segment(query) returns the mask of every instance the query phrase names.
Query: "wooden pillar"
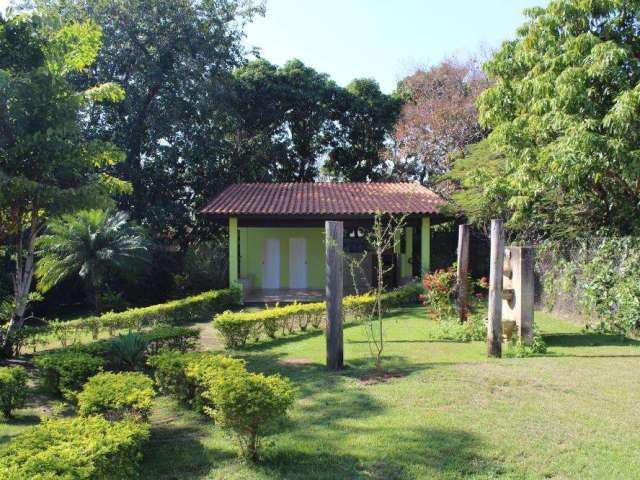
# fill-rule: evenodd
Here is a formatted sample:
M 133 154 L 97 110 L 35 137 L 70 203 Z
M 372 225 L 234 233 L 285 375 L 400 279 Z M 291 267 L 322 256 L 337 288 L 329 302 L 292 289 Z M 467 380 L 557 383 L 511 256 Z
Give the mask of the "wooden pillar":
M 457 259 L 457 306 L 459 318 L 461 322 L 467 321 L 468 311 L 469 281 L 469 251 L 470 229 L 469 225 L 460 225 L 459 229 Z
M 327 316 L 326 339 L 326 359 L 328 370 L 339 370 L 343 368 L 343 314 L 342 309 L 343 287 L 343 222 L 327 221 L 325 225 L 326 238 L 325 242 L 326 254 L 326 294 Z
M 430 217 L 423 217 L 421 224 L 421 276 L 423 276 L 430 271 Z
M 503 222 L 499 219 L 494 219 L 491 223 L 490 277 L 489 282 L 488 315 L 488 356 L 501 357 L 502 335 L 502 296 L 504 257 L 504 239 Z
M 239 285 L 238 278 L 238 220 L 234 217 L 230 217 L 229 221 L 229 286 L 231 287 Z

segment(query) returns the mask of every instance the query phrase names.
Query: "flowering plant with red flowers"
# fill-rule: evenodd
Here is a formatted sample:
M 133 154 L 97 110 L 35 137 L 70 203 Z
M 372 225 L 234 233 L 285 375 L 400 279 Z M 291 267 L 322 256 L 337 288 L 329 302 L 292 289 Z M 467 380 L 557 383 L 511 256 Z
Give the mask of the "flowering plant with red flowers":
M 421 304 L 426 307 L 428 315 L 441 318 L 449 316 L 454 314 L 455 278 L 456 277 L 455 266 L 448 269 L 439 269 L 432 273 L 426 273 L 423 278 L 423 285 L 426 292 L 420 296 Z

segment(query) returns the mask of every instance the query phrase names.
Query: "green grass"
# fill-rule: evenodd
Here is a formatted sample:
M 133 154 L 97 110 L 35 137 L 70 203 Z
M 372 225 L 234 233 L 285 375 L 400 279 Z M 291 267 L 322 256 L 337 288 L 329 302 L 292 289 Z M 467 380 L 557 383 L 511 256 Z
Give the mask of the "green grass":
M 487 360 L 484 342 L 465 343 L 425 341 L 427 330 L 434 327 L 417 307 L 398 310 L 386 320 L 384 367 L 396 377 L 378 383 L 370 381 L 373 365 L 363 325 L 348 326 L 345 331 L 345 362 L 348 368 L 343 373 L 329 373 L 324 369 L 325 343 L 321 332 L 309 332 L 258 344 L 236 353 L 246 359 L 252 371 L 280 372 L 292 379 L 299 391 L 298 400 L 282 432 L 266 439 L 263 461 L 256 467 L 238 461 L 234 443 L 206 419 L 185 409 L 168 398 L 158 398 L 152 417 L 152 437 L 145 455 L 143 479 L 343 479 L 504 478 L 640 478 L 640 457 L 636 454 L 640 439 L 640 412 L 636 405 L 640 394 L 640 349 L 635 341 L 615 336 L 581 334 L 578 326 L 537 312 L 535 325 L 550 346 L 548 355 L 518 359 Z M 210 326 L 202 326 L 205 348 L 218 349 L 220 344 Z M 0 424 L 0 443 L 26 426 Z M 34 415 L 34 407 L 17 415 Z

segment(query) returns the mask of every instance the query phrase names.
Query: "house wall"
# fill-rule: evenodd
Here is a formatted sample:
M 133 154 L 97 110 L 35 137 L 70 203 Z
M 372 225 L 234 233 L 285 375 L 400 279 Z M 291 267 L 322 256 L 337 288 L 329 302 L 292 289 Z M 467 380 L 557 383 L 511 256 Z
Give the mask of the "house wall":
M 307 289 L 323 289 L 325 285 L 325 267 L 324 228 L 275 228 L 239 227 L 240 256 L 239 265 L 241 278 L 251 277 L 253 281 L 253 288 L 262 288 L 262 276 L 264 241 L 269 238 L 275 238 L 280 240 L 280 289 L 289 288 L 289 238 L 305 238 L 307 242 Z

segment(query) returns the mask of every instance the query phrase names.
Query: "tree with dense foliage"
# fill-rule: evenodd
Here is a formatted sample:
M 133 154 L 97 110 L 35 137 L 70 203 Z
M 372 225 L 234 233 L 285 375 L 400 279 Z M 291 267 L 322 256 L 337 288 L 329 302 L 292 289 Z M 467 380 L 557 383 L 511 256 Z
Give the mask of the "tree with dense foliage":
M 320 157 L 328 152 L 331 141 L 337 130 L 336 123 L 339 119 L 337 100 L 340 88 L 326 74 L 320 73 L 305 65 L 299 60 L 295 59 L 286 63 L 278 69 L 278 76 L 284 84 L 285 126 L 290 133 L 291 143 L 286 163 L 280 166 L 278 179 L 292 181 L 313 181 L 318 175 Z
M 452 166 L 450 171 L 439 179 L 443 181 L 452 182 L 455 186 L 449 197 L 450 202 L 445 207 L 445 211 L 453 215 L 463 216 L 472 224 L 488 234 L 491 219 L 508 217 L 509 211 L 506 205 L 509 198 L 509 190 L 500 189 L 498 185 L 503 185 L 503 177 L 506 166 L 506 160 L 503 155 L 495 153 L 490 143 L 486 139 L 478 143 L 468 146 L 464 155 L 453 155 L 452 160 Z
M 231 143 L 226 141 L 223 127 L 226 120 L 227 99 L 232 70 L 243 64 L 246 52 L 242 42 L 244 25 L 264 9 L 259 3 L 248 0 L 100 0 L 87 2 L 82 0 L 35 0 L 40 9 L 65 18 L 88 18 L 102 28 L 104 41 L 91 74 L 79 79 L 83 86 L 88 82 L 116 81 L 123 86 L 127 98 L 117 105 L 107 105 L 91 110 L 85 129 L 93 137 L 112 141 L 126 153 L 126 160 L 117 170 L 134 185 L 134 196 L 121 198 L 121 207 L 126 208 L 135 219 L 144 221 L 161 238 L 184 238 L 192 230 L 200 196 L 209 193 L 193 186 L 200 175 L 207 174 L 209 180 L 231 170 L 237 175 L 241 168 L 227 169 Z M 228 173 L 222 177 L 227 184 L 234 179 Z
M 123 90 L 113 83 L 98 84 L 83 90 L 74 89 L 67 79 L 72 76 L 82 76 L 94 61 L 101 44 L 101 30 L 92 22 L 69 22 L 55 28 L 56 22 L 34 15 L 0 19 L 0 201 L 1 237 L 12 244 L 15 269 L 13 274 L 14 296 L 13 312 L 3 339 L 4 350 L 9 351 L 11 336 L 23 325 L 34 273 L 36 240 L 45 228 L 47 218 L 75 209 L 80 205 L 105 205 L 110 193 L 128 191 L 129 185 L 107 174 L 107 170 L 123 158 L 117 149 L 107 142 L 88 140 L 82 131 L 80 121 L 99 102 L 116 103 L 123 98 Z
M 79 275 L 84 282 L 90 303 L 97 313 L 101 311 L 100 292 L 110 274 L 136 274 L 149 260 L 148 242 L 144 230 L 128 220 L 128 214 L 122 211 L 112 212 L 105 210 L 83 210 L 72 214 L 67 214 L 51 220 L 48 225 L 46 233 L 37 240 L 38 258 L 36 273 L 38 289 L 44 293 L 67 277 Z
M 368 181 L 381 179 L 388 175 L 388 170 L 383 152 L 386 138 L 392 133 L 401 105 L 399 98 L 384 94 L 375 79 L 354 79 L 343 91 L 340 102 L 341 106 L 340 128 L 334 140 L 334 144 L 323 167 L 324 172 L 335 178 L 350 181 Z
M 638 234 L 640 228 L 640 2 L 615 0 L 584 1 L 580 0 L 555 0 L 546 8 L 527 9 L 528 22 L 519 29 L 515 40 L 504 43 L 501 49 L 483 68 L 496 83 L 480 96 L 479 105 L 481 124 L 493 130 L 490 137 L 494 150 L 503 152 L 508 159 L 504 180 L 495 184 L 497 189 L 509 189 L 508 207 L 512 210 L 508 225 L 515 230 L 537 229 L 551 236 L 583 235 L 602 229 L 615 234 Z
M 464 154 L 465 147 L 482 139 L 485 133 L 478 123 L 475 103 L 478 96 L 488 85 L 488 80 L 480 70 L 476 61 L 472 60 L 464 62 L 452 58 L 426 70 L 420 70 L 401 81 L 398 87 L 398 95 L 405 101 L 395 131 L 395 151 L 396 175 L 417 179 L 422 183 L 433 184 L 436 177 L 450 171 L 452 153 Z

